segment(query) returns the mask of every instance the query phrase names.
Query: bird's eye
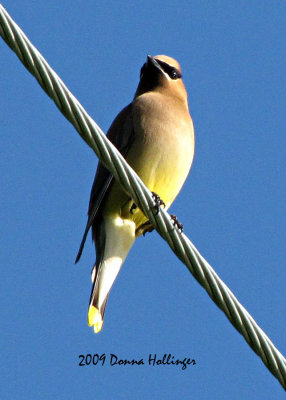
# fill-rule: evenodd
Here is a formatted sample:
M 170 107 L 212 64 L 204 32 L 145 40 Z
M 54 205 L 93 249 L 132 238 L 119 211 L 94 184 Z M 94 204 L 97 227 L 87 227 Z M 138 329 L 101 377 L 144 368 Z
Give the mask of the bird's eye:
M 179 75 L 177 70 L 173 69 L 172 69 L 170 73 L 170 75 L 171 79 L 176 80 L 174 79 L 178 79 Z
M 157 62 L 161 67 L 164 72 L 168 74 L 168 75 L 172 80 L 176 80 L 177 79 L 182 78 L 182 75 L 180 71 L 176 68 L 163 61 L 159 59 L 156 59 Z

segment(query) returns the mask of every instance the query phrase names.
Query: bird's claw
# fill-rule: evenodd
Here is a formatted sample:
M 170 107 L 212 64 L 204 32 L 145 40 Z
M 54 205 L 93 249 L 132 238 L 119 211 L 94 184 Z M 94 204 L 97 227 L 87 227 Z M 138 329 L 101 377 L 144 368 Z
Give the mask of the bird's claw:
M 145 238 L 146 233 L 149 233 L 153 231 L 154 229 L 154 227 L 152 226 L 150 226 L 148 227 L 143 230 L 143 235 Z M 147 225 L 149 225 L 150 224 L 148 220 L 146 224 Z
M 176 215 L 171 214 L 170 216 L 174 226 L 176 226 L 181 233 L 183 232 L 183 224 L 179 222 L 176 216 Z
M 152 192 L 152 195 L 155 205 L 154 207 L 156 212 L 155 214 L 156 216 L 159 212 L 159 210 L 160 206 L 161 206 L 165 207 L 165 203 L 164 202 L 159 196 L 159 195 L 154 192 Z

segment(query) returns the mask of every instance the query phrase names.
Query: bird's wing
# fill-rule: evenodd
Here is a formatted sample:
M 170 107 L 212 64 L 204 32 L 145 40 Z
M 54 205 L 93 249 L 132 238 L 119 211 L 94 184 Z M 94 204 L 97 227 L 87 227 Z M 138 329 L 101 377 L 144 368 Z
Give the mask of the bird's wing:
M 88 220 L 76 259 L 75 264 L 79 261 L 83 250 L 87 235 L 97 215 L 102 202 L 106 195 L 114 178 L 111 172 L 100 162 L 99 162 L 91 191 L 88 214 Z M 132 143 L 134 136 L 132 117 L 132 102 L 120 112 L 113 122 L 107 134 L 108 138 L 120 152 L 125 157 Z

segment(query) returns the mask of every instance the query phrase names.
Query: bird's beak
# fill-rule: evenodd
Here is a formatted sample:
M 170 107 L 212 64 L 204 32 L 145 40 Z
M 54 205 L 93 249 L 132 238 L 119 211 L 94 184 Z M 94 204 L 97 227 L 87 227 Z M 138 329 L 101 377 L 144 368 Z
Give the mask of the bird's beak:
M 154 67 L 160 70 L 161 72 L 162 70 L 162 69 L 160 65 L 156 60 L 155 58 L 154 58 L 150 55 L 147 56 L 147 60 L 146 64 Z

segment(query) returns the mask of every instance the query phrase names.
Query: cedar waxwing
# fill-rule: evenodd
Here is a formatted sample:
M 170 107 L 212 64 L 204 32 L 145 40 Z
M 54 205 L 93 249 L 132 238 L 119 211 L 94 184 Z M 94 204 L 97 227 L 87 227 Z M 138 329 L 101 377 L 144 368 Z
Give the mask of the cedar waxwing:
M 118 114 L 107 133 L 107 137 L 117 148 L 149 189 L 160 197 L 167 210 L 178 194 L 190 170 L 194 154 L 194 132 L 192 120 L 188 108 L 187 93 L 183 83 L 180 66 L 175 59 L 162 55 L 153 57 L 148 56 L 146 62 L 141 69 L 139 83 L 133 101 Z M 91 192 L 88 214 L 88 221 L 76 261 L 80 258 L 89 228 L 92 227 L 92 236 L 96 249 L 96 260 L 92 273 L 92 281 L 93 285 L 90 300 L 88 314 L 88 325 L 94 327 L 94 333 L 99 332 L 102 328 L 105 308 L 110 290 L 128 253 L 136 238 L 147 231 L 151 231 L 152 227 L 145 216 L 108 170 L 99 162 Z

